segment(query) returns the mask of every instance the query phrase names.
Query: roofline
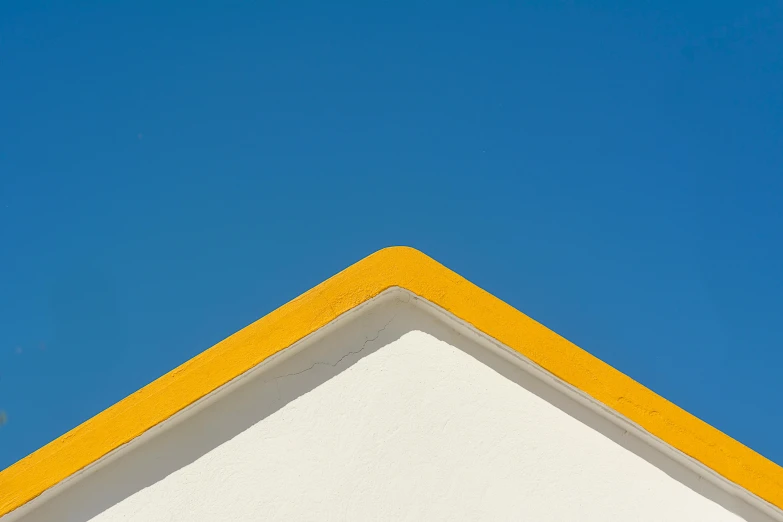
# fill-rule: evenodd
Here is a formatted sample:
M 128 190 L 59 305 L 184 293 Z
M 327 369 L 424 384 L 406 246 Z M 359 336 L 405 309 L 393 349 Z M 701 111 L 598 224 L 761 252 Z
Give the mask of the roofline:
M 390 247 L 374 253 L 217 344 L 90 419 L 74 429 L 0 472 L 0 518 L 22 506 L 54 486 L 144 433 L 274 355 L 326 325 L 341 315 L 392 287 L 401 287 L 435 304 L 537 364 L 547 371 L 633 422 L 664 442 L 774 506 L 783 509 L 783 468 L 658 395 L 417 250 L 407 247 Z

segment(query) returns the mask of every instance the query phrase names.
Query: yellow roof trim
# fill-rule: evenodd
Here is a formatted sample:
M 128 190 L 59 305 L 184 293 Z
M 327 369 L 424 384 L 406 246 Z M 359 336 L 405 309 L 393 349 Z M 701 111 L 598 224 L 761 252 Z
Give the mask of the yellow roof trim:
M 779 508 L 783 508 L 783 468 L 681 409 L 415 249 L 392 246 L 362 260 L 190 360 L 23 459 L 0 472 L 0 516 L 7 514 L 126 443 L 280 351 L 290 346 L 356 306 L 392 287 L 401 287 L 434 303 L 523 355 L 553 374 L 636 423 L 652 434 L 728 479 Z

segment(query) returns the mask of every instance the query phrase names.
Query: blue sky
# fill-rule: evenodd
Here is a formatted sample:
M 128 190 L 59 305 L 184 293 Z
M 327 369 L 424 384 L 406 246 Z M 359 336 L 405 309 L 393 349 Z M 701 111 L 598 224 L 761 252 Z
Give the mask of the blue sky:
M 783 240 L 783 5 L 778 2 L 531 2 L 508 6 L 460 3 L 249 3 L 35 3 L 4 3 L 0 10 L 0 405 L 8 417 L 0 432 L 0 468 L 7 466 L 230 334 L 380 247 L 402 244 L 418 248 L 684 408 L 777 462 L 783 463 L 783 378 Z

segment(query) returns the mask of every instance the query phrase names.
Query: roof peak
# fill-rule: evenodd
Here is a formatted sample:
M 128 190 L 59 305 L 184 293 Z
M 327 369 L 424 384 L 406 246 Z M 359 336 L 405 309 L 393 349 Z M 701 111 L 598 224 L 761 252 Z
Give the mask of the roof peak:
M 200 354 L 0 473 L 0 517 L 11 512 L 243 374 L 355 308 L 396 286 L 448 312 L 470 327 L 507 347 L 587 396 L 636 424 L 648 433 L 772 505 L 783 508 L 783 469 L 765 458 L 646 388 L 414 248 L 398 246 L 383 249 L 356 263 Z

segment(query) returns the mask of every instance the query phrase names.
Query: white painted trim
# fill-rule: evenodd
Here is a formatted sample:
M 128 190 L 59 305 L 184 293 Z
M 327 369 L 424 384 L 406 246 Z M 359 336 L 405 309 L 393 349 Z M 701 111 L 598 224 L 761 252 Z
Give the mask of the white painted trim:
M 347 312 L 325 326 L 286 349 L 276 354 L 163 422 L 47 491 L 37 498 L 2 518 L 3 522 L 13 522 L 73 485 L 86 475 L 94 472 L 121 457 L 165 430 L 169 429 L 202 410 L 256 374 L 293 356 L 327 336 L 339 326 L 384 303 L 397 300 L 411 304 L 492 353 L 520 368 L 537 380 L 561 394 L 565 397 L 622 430 L 624 435 L 639 442 L 653 452 L 663 456 L 697 475 L 698 479 L 705 482 L 704 487 L 712 486 L 751 508 L 775 520 L 783 522 L 783 512 L 760 498 L 721 476 L 694 459 L 674 448 L 648 432 L 635 423 L 558 378 L 518 353 L 486 335 L 433 303 L 401 288 L 392 288 Z M 656 466 L 661 464 L 660 458 L 648 457 Z M 754 520 L 753 514 L 744 512 L 742 516 L 749 520 Z M 640 446 L 628 443 L 638 450 Z
M 469 335 L 473 341 L 489 349 L 521 367 L 532 375 L 556 388 L 571 399 L 625 430 L 628 434 L 636 437 L 646 444 L 695 473 L 730 495 L 737 498 L 776 520 L 783 521 L 783 511 L 754 494 L 730 481 L 691 457 L 670 445 L 619 413 L 594 399 L 582 391 L 552 374 L 519 353 L 496 340 L 477 330 L 470 324 L 462 320 L 440 307 L 423 298 L 414 295 L 403 289 L 398 289 L 411 295 L 415 303 L 431 314 L 450 324 L 464 335 Z

